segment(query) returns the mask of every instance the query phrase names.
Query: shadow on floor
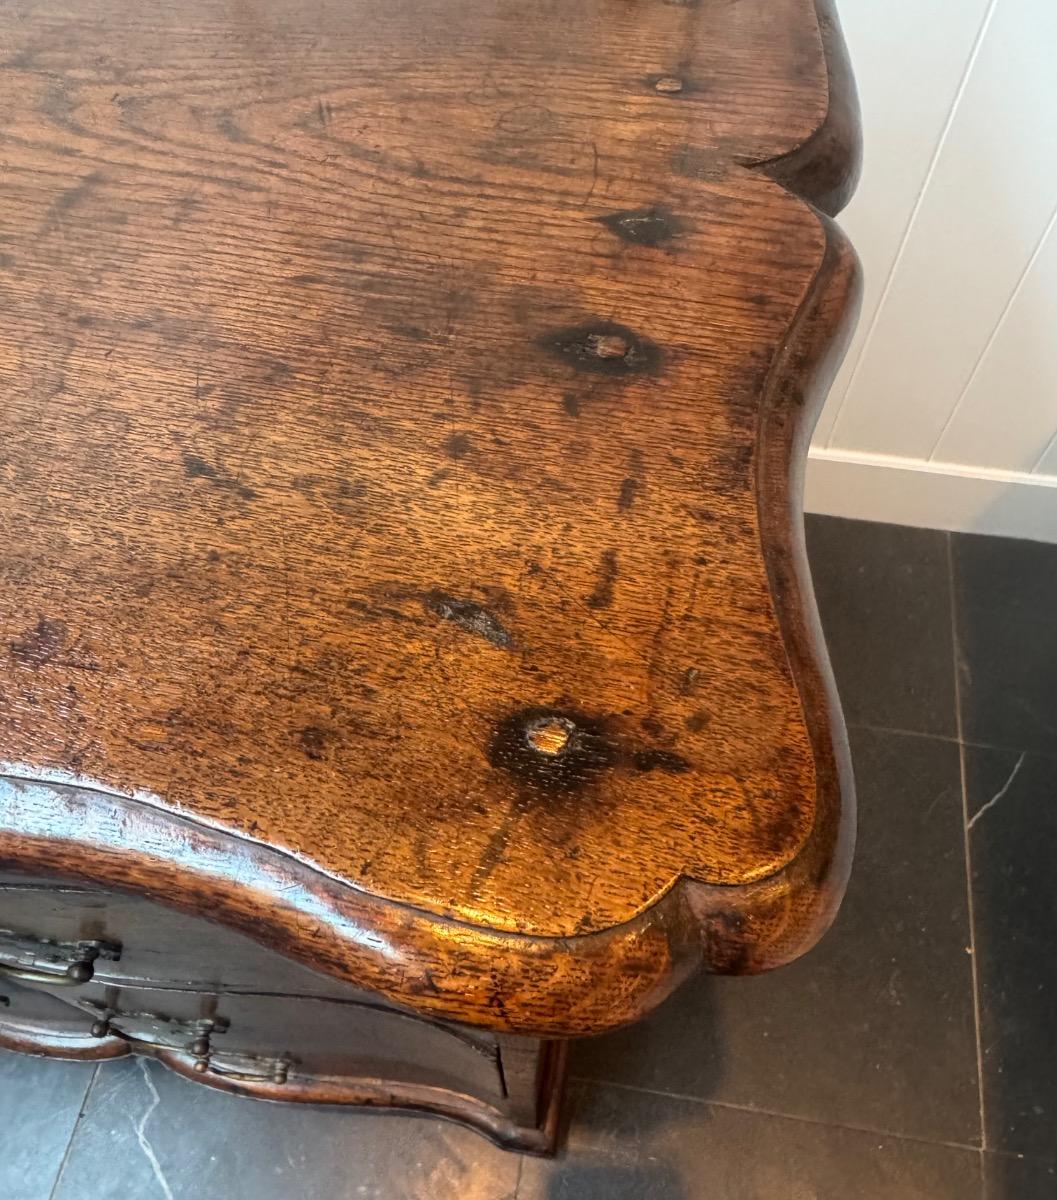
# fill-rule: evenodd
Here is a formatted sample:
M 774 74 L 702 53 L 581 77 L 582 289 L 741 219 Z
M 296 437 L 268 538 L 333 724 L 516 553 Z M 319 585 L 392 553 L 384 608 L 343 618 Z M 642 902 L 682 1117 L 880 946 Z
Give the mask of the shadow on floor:
M 569 1163 L 558 1165 L 548 1185 L 545 1200 L 621 1200 L 634 1197 L 638 1200 L 647 1200 L 651 1197 L 662 1197 L 666 1200 L 690 1200 L 678 1173 L 670 1167 L 660 1163 L 626 1165 Z

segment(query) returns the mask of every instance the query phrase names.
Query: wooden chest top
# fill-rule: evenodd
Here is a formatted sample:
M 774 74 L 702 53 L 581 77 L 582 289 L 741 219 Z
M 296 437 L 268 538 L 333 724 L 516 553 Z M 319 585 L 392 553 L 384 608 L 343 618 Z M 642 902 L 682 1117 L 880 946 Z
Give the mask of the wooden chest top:
M 150 892 L 196 871 L 180 848 L 215 835 L 230 898 L 269 854 L 324 885 L 335 904 L 375 905 L 356 927 L 421 946 L 444 966 L 444 938 L 517 935 L 527 954 L 593 954 L 634 928 L 662 958 L 652 989 L 677 973 L 669 909 L 684 880 L 731 901 L 694 910 L 712 966 L 770 965 L 815 937 L 841 886 L 840 734 L 800 562 L 797 479 L 812 412 L 855 287 L 853 257 L 825 215 L 845 200 L 856 168 L 854 116 L 830 16 L 809 0 L 533 0 L 353 0 L 349 4 L 48 2 L 2 16 L 0 247 L 5 292 L 0 425 L 0 736 L 2 858 L 89 873 Z M 512 985 L 467 1001 L 415 999 L 446 1014 L 545 1029 L 541 1007 L 517 1017 Z M 384 953 L 329 967 L 406 999 Z M 733 936 L 757 887 L 777 887 L 789 911 Z M 307 901 L 282 937 L 291 954 L 314 954 Z M 620 1008 L 616 984 L 580 1026 L 625 1020 L 642 997 Z

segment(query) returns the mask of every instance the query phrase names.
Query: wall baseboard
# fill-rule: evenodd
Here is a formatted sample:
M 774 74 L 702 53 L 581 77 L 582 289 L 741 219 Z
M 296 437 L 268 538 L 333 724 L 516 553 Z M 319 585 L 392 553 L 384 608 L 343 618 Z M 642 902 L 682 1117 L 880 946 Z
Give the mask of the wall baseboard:
M 805 489 L 805 510 L 815 513 L 962 532 L 981 533 L 1057 543 L 1057 476 L 1041 476 L 879 455 L 813 447 L 809 457 Z

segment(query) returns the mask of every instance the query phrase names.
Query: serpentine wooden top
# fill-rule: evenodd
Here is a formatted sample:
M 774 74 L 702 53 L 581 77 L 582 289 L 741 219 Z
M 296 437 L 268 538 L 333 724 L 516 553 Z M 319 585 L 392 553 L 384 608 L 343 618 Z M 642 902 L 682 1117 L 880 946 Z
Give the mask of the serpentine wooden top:
M 851 824 L 841 813 L 843 738 L 804 581 L 797 486 L 807 434 L 840 348 L 856 290 L 854 257 L 826 216 L 846 200 L 857 167 L 854 104 L 832 15 L 808 0 L 350 0 L 346 3 L 46 0 L 0 9 L 0 259 L 3 282 L 0 552 L 0 861 L 94 877 L 226 918 L 291 953 L 444 1015 L 545 1032 L 606 1027 L 653 1003 L 695 955 L 717 969 L 755 969 L 792 957 L 818 936 L 842 889 Z M 245 901 L 272 867 L 330 896 L 289 910 L 270 892 L 249 914 Z M 443 982 L 455 962 L 491 981 L 480 991 Z M 328 951 L 352 905 L 359 933 Z M 564 963 L 528 986 L 527 961 Z M 576 975 L 598 957 L 607 977 Z M 210 867 L 190 862 L 208 840 Z

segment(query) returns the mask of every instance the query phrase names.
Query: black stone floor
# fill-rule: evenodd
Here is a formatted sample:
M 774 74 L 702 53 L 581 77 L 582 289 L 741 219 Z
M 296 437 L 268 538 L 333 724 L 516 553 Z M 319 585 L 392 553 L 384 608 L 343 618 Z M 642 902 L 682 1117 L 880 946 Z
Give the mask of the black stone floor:
M 0 1056 L 0 1196 L 8 1200 L 652 1200 L 1040 1200 L 1057 1196 L 1057 547 L 811 517 L 808 536 L 822 613 L 849 722 L 860 798 L 860 835 L 853 881 L 836 927 L 815 952 L 786 970 L 755 980 L 700 978 L 640 1027 L 580 1046 L 574 1057 L 568 1149 L 553 1163 L 503 1153 L 473 1133 L 437 1120 L 262 1104 L 225 1097 L 141 1061 L 90 1066 Z

